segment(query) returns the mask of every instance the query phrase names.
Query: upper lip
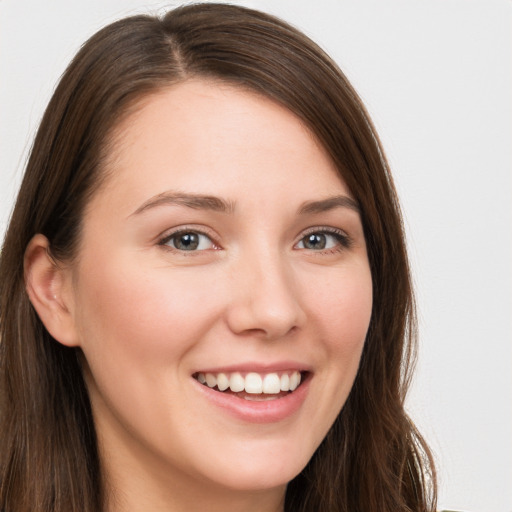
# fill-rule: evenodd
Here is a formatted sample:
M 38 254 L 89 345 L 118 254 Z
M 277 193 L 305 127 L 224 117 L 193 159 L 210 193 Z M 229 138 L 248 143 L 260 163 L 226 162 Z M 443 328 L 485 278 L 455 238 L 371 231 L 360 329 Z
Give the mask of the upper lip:
M 235 373 L 233 372 L 247 373 L 252 372 L 261 374 L 265 374 L 279 372 L 295 371 L 306 372 L 311 372 L 311 366 L 307 364 L 291 361 L 281 361 L 277 362 L 267 363 L 255 362 L 246 362 L 234 364 L 211 367 L 202 367 L 195 370 L 192 374 L 201 373 L 210 373 L 214 374 L 219 373 Z

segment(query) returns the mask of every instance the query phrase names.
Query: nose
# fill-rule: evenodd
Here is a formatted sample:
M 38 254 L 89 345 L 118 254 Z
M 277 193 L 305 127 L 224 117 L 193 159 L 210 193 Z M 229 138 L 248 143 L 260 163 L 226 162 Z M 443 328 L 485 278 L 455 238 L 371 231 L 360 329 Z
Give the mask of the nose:
M 232 294 L 227 313 L 227 321 L 232 332 L 237 334 L 257 336 L 267 340 L 273 340 L 278 339 L 303 326 L 306 316 L 305 312 L 301 304 L 301 298 L 292 270 L 278 254 L 257 258 L 245 259 L 237 264 L 231 276 Z

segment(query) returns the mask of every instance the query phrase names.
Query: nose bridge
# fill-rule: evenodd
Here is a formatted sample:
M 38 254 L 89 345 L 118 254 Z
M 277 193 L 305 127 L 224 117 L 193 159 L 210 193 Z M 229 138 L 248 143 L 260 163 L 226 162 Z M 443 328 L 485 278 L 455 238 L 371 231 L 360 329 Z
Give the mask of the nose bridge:
M 228 319 L 231 329 L 235 332 L 240 333 L 247 332 L 258 333 L 268 339 L 282 337 L 295 328 L 300 326 L 303 320 L 304 314 L 297 291 L 293 270 L 288 259 L 277 247 L 264 246 L 253 250 L 239 258 L 235 266 L 233 277 L 233 293 L 228 315 Z

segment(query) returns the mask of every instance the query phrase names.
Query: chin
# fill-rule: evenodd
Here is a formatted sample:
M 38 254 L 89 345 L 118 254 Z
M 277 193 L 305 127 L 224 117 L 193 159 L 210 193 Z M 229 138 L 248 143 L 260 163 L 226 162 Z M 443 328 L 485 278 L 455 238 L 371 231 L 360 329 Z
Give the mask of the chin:
M 291 448 L 285 451 L 281 450 L 268 450 L 260 449 L 252 457 L 250 453 L 242 453 L 231 462 L 227 457 L 220 462 L 209 464 L 202 467 L 211 475 L 209 479 L 215 481 L 221 486 L 240 492 L 246 491 L 253 492 L 268 490 L 276 488 L 283 488 L 301 472 L 310 460 L 312 453 L 298 453 L 294 455 Z

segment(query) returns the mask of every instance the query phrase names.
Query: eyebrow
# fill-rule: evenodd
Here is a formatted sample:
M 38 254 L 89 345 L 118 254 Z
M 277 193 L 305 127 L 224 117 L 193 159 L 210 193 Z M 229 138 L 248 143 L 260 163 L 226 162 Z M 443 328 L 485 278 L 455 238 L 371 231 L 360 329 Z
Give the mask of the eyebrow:
M 210 210 L 223 213 L 232 213 L 234 210 L 234 203 L 224 200 L 214 196 L 190 194 L 179 192 L 168 191 L 157 195 L 149 199 L 133 212 L 130 216 L 136 215 L 153 208 L 164 205 L 175 205 L 188 207 L 194 209 Z
M 177 205 L 199 210 L 209 210 L 224 213 L 233 213 L 235 206 L 234 202 L 224 200 L 215 196 L 191 194 L 180 192 L 167 191 L 152 197 L 146 201 L 130 215 L 130 217 L 141 213 L 153 208 L 164 205 Z M 353 199 L 347 196 L 340 195 L 327 198 L 322 200 L 308 201 L 301 204 L 298 211 L 299 214 L 313 214 L 325 212 L 337 208 L 348 208 L 360 213 L 360 209 L 358 203 Z
M 299 209 L 299 214 L 312 214 L 325 212 L 337 208 L 348 208 L 353 210 L 358 213 L 360 213 L 360 208 L 358 203 L 353 199 L 344 195 L 339 195 L 316 201 L 309 201 L 302 204 Z

